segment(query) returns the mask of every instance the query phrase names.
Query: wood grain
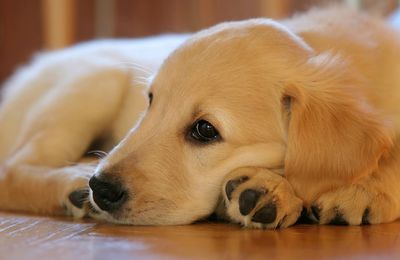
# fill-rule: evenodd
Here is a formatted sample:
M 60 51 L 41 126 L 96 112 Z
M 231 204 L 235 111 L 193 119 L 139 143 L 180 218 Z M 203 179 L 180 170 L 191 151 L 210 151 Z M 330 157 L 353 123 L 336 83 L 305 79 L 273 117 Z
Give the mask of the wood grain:
M 145 227 L 137 226 L 119 226 L 103 223 L 97 223 L 89 221 L 73 221 L 69 219 L 19 215 L 7 213 L 0 213 L 0 259 L 156 259 L 299 259 L 400 259 L 400 222 L 360 227 L 351 227 L 302 225 L 282 230 L 245 230 L 238 226 L 219 223 L 202 223 L 186 226 Z

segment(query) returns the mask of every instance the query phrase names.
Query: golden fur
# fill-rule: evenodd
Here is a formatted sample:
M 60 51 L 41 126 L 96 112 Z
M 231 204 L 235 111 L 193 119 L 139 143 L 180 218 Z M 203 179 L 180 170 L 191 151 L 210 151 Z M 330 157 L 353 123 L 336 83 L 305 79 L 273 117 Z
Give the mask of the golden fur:
M 1 209 L 53 213 L 61 213 L 64 205 L 69 213 L 79 218 L 87 214 L 119 223 L 138 224 L 186 224 L 207 216 L 216 210 L 230 219 L 248 227 L 265 228 L 287 227 L 295 223 L 304 207 L 312 218 L 322 224 L 333 222 L 353 224 L 390 222 L 400 217 L 400 160 L 398 136 L 400 129 L 400 73 L 400 40 L 392 29 L 379 20 L 350 10 L 332 8 L 325 10 L 317 10 L 280 22 L 264 19 L 224 23 L 190 36 L 177 36 L 165 47 L 160 39 L 157 47 L 146 51 L 145 44 L 116 53 L 115 49 L 104 50 L 97 45 L 86 46 L 46 56 L 15 76 L 8 84 L 0 111 L 1 156 L 0 205 Z M 68 200 L 69 193 L 87 186 L 87 180 L 94 171 L 99 178 L 107 177 L 120 180 L 129 191 L 129 199 L 115 214 L 100 210 L 90 193 L 90 203 L 79 209 Z M 221 135 L 221 140 L 210 144 L 199 144 L 188 138 L 188 130 L 199 118 L 211 122 Z M 104 150 L 116 145 L 98 165 L 81 163 L 71 166 L 71 162 L 79 161 L 92 142 L 102 137 Z M 134 61 L 157 72 L 148 84 L 131 83 L 131 78 L 138 79 L 141 69 L 134 68 L 133 73 L 118 66 L 129 52 Z M 257 191 L 259 198 L 245 215 L 240 207 L 242 193 L 247 190 Z M 255 221 L 255 216 L 267 206 L 276 213 L 269 221 Z M 226 191 L 231 180 L 241 180 L 229 196 Z M 143 90 L 154 95 L 152 105 L 147 108 L 146 95 Z M 183 41 L 181 45 L 160 64 L 164 57 Z M 74 51 L 81 55 L 74 60 L 70 56 Z M 82 58 L 82 52 L 96 55 Z M 95 212 L 90 210 L 90 204 L 96 208 Z

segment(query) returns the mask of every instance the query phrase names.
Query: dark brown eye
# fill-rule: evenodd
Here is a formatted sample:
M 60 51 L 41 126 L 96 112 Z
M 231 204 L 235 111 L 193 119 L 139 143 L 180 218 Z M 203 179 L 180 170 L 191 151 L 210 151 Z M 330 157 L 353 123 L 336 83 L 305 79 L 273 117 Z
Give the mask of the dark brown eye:
M 151 105 L 153 100 L 153 94 L 151 91 L 148 95 L 149 101 L 149 105 Z
M 220 136 L 218 132 L 212 124 L 205 120 L 198 120 L 192 127 L 191 131 L 190 136 L 197 141 L 204 143 L 210 142 L 215 140 L 219 138 Z

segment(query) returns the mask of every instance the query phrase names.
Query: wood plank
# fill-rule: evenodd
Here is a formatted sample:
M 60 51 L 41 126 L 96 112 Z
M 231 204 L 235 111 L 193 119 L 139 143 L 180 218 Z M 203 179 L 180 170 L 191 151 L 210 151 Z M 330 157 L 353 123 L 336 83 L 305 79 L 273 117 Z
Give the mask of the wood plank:
M 288 259 L 400 259 L 400 221 L 388 224 L 354 227 L 301 225 L 281 230 L 246 230 L 236 225 L 217 223 L 201 223 L 193 225 L 183 226 L 146 227 L 140 226 L 121 226 L 104 223 L 98 223 L 90 221 L 73 221 L 67 218 L 58 218 L 0 213 L 0 259 L 154 259 Z

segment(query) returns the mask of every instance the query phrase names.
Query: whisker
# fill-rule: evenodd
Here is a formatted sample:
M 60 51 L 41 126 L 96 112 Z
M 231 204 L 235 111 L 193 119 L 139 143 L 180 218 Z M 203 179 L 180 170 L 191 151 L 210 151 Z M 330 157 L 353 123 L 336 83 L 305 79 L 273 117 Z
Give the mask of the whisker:
M 148 68 L 141 64 L 140 65 L 136 63 L 130 62 L 121 62 L 121 65 L 128 68 L 137 70 L 146 74 L 149 75 L 153 72 L 152 71 L 150 68 Z
M 151 72 L 153 70 L 150 68 L 145 66 L 145 65 L 137 63 L 130 62 L 126 62 L 125 64 L 130 65 L 136 68 L 139 68 L 147 72 Z
M 89 151 L 86 153 L 92 155 L 92 154 L 96 156 L 100 159 L 102 159 L 108 155 L 108 153 L 104 151 L 100 150 L 91 150 L 93 151 Z
M 140 76 L 136 77 L 136 79 L 143 80 L 144 81 L 148 81 L 150 77 L 144 76 Z
M 138 76 L 140 77 L 134 77 L 132 81 L 132 83 L 144 84 L 145 85 L 149 84 L 150 78 L 151 77 L 142 77 Z

